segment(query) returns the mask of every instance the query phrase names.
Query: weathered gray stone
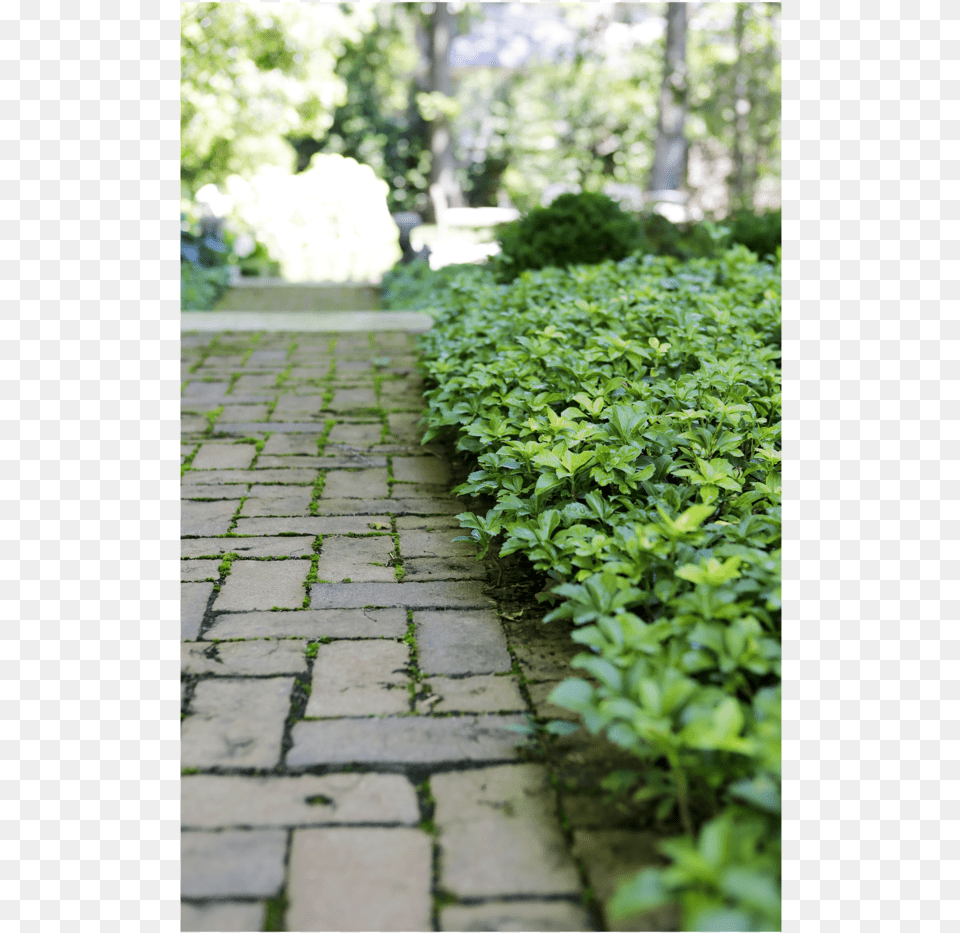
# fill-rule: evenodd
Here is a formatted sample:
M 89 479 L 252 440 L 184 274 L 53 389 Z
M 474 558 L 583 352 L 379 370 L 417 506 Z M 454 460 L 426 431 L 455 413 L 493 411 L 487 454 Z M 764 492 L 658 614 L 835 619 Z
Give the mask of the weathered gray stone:
M 334 426 L 328 437 L 328 444 L 336 444 L 366 446 L 379 444 L 382 436 L 382 426 L 380 422 L 359 424 L 355 423 L 341 423 Z
M 470 533 L 462 528 L 452 531 L 429 532 L 416 530 L 405 530 L 400 532 L 400 548 L 403 558 L 447 558 L 454 556 L 476 557 L 478 547 L 471 541 L 454 541 L 456 537 L 466 536 Z
M 567 849 L 556 812 L 555 798 L 546 768 L 533 764 L 521 764 L 434 775 L 429 783 L 436 802 L 434 819 L 438 830 L 440 849 L 440 885 L 459 897 L 494 897 L 512 895 L 544 895 L 579 894 L 581 889 L 577 868 Z
M 361 538 L 341 537 L 324 537 L 317 569 L 318 579 L 339 582 L 349 578 L 352 582 L 390 582 L 396 579 L 395 569 L 389 562 L 394 552 L 393 536 L 384 535 Z
M 188 471 L 181 483 L 181 500 L 204 499 L 233 500 L 233 510 L 237 510 L 237 500 L 242 498 L 248 493 L 246 484 L 228 485 L 209 485 L 197 484 L 192 481 L 191 477 L 203 474 L 193 474 Z
M 226 469 L 247 469 L 256 454 L 256 448 L 251 444 L 219 444 L 207 443 L 200 448 L 191 465 L 193 470 Z
M 510 670 L 512 663 L 501 624 L 495 613 L 488 610 L 466 612 L 416 612 L 414 616 L 420 670 L 425 674 L 482 674 Z
M 422 415 L 418 413 L 392 413 L 387 415 L 389 431 L 391 435 L 400 440 L 419 444 L 426 430 L 425 425 L 421 424 Z
M 486 566 L 474 558 L 427 558 L 415 559 L 407 558 L 403 559 L 404 578 L 406 582 L 442 580 L 486 579 Z
M 197 905 L 181 903 L 181 931 L 195 933 L 222 933 L 222 931 L 234 931 L 238 933 L 262 930 L 264 921 L 265 907 L 264 903 L 236 902 L 229 903 L 219 902 Z
M 261 486 L 251 488 L 249 498 L 244 502 L 240 512 L 242 517 L 290 516 L 304 516 L 308 514 L 313 492 L 310 487 L 296 488 L 281 486 Z
M 181 535 L 199 536 L 224 534 L 228 530 L 237 507 L 236 502 L 231 500 L 210 502 L 181 501 Z
M 317 426 L 314 426 L 314 434 L 273 434 L 267 441 L 261 453 L 261 460 L 266 455 L 283 455 L 288 454 L 317 455 L 319 448 L 318 444 L 322 437 L 322 429 L 317 431 Z
M 323 406 L 323 393 L 313 394 L 284 394 L 279 398 L 273 413 L 274 418 L 286 414 L 294 413 L 302 415 L 307 413 L 312 414 L 320 411 Z
M 315 436 L 322 433 L 323 423 L 316 421 L 308 421 L 288 422 L 275 420 L 266 422 L 257 422 L 251 421 L 232 423 L 217 424 L 215 433 L 245 436 L 249 435 L 269 433 L 273 434 L 284 433 L 306 434 Z
M 544 623 L 536 618 L 517 622 L 507 622 L 504 627 L 518 661 L 529 682 L 558 681 L 571 676 L 570 662 L 574 656 L 585 651 L 585 647 L 571 640 L 571 626 L 562 622 Z
M 185 388 L 182 394 L 184 401 L 202 400 L 223 397 L 229 387 L 229 382 L 213 382 L 191 381 Z
M 303 585 L 310 570 L 310 561 L 293 559 L 280 561 L 234 561 L 231 570 L 214 603 L 215 611 L 229 611 L 280 608 L 299 608 L 303 605 L 304 591 Z
M 337 452 L 332 456 L 304 456 L 298 455 L 276 456 L 261 456 L 258 462 L 258 468 L 306 468 L 315 469 L 374 468 L 386 466 L 386 456 L 373 456 L 357 451 L 355 452 Z
M 213 590 L 213 583 L 207 582 L 199 582 L 195 583 L 181 583 L 181 640 L 197 639 L 209 598 Z
M 278 366 L 286 362 L 288 352 L 288 348 L 283 349 L 277 348 L 273 349 L 267 348 L 262 348 L 253 351 L 250 356 L 248 362 L 248 368 L 253 368 L 263 364 L 277 364 Z
M 277 388 L 276 374 L 272 373 L 256 374 L 245 373 L 238 378 L 234 384 L 233 395 L 258 392 Z
M 586 911 L 580 905 L 564 901 L 510 901 L 475 905 L 451 905 L 440 910 L 439 918 L 441 931 L 460 931 L 466 933 L 477 931 L 542 931 L 546 933 L 556 931 L 585 931 L 593 929 Z
M 455 516 L 445 515 L 405 515 L 396 517 L 396 524 L 399 532 L 410 531 L 422 531 L 445 534 L 452 538 L 460 534 L 467 534 L 466 530 L 461 528 L 459 521 Z
M 185 435 L 194 434 L 201 434 L 206 431 L 208 424 L 205 418 L 198 415 L 181 414 L 180 424 L 181 434 Z
M 286 919 L 288 929 L 318 931 L 419 931 L 431 929 L 431 907 L 432 844 L 429 837 L 418 830 L 405 828 L 333 828 L 294 831 L 290 859 L 289 904 Z
M 181 645 L 181 671 L 190 674 L 214 674 L 222 676 L 256 676 L 299 673 L 308 670 L 305 655 L 306 644 L 304 640 L 284 640 L 262 639 L 257 641 L 214 644 L 201 643 Z
M 323 764 L 379 763 L 454 764 L 467 761 L 513 761 L 518 757 L 517 746 L 526 743 L 526 738 L 506 727 L 526 723 L 521 715 L 466 716 L 444 718 L 418 717 L 356 719 L 337 719 L 318 721 L 302 721 L 293 726 L 293 746 L 287 754 L 287 766 L 292 768 Z
M 367 534 L 376 531 L 390 530 L 390 515 L 371 512 L 357 515 L 349 515 L 332 514 L 316 516 L 286 517 L 239 518 L 235 530 L 237 535 L 258 535 L 307 534 L 312 536 L 323 535 Z
M 321 499 L 329 499 L 354 498 L 368 500 L 385 498 L 388 493 L 386 468 L 374 468 L 352 471 L 332 470 L 327 472 Z
M 207 633 L 208 638 L 220 638 L 301 637 L 311 639 L 326 638 L 402 638 L 407 628 L 406 612 L 402 609 L 329 609 L 325 610 L 305 610 L 297 612 L 254 612 L 224 615 L 216 618 Z
M 456 499 L 378 499 L 370 500 L 345 498 L 335 499 L 320 498 L 317 506 L 319 514 L 365 514 L 384 513 L 396 515 L 409 514 L 454 514 L 464 511 L 463 501 Z
M 327 407 L 328 411 L 343 413 L 362 409 L 375 408 L 379 405 L 372 387 L 370 388 L 337 388 L 331 401 Z
M 316 478 L 318 471 L 310 469 L 255 469 L 253 470 L 215 470 L 199 472 L 188 471 L 184 478 L 184 482 L 193 481 L 207 485 L 222 484 L 235 484 L 239 483 L 312 485 Z
M 228 830 L 219 833 L 201 832 L 183 832 L 181 839 L 181 896 L 186 897 L 247 896 L 272 897 L 278 893 L 283 883 L 284 871 L 283 865 L 286 846 L 286 832 L 278 830 Z
M 358 716 L 404 713 L 410 710 L 409 680 L 407 670 L 409 663 L 409 648 L 399 642 L 380 640 L 357 641 L 342 641 L 320 646 L 314 665 L 312 688 L 305 715 L 312 717 Z
M 313 545 L 315 535 L 296 537 L 284 537 L 204 538 L 181 540 L 181 556 L 187 558 L 218 556 L 232 552 L 247 558 L 270 556 L 312 557 Z
M 400 482 L 409 483 L 421 483 L 444 486 L 449 485 L 451 478 L 450 467 L 446 461 L 438 458 L 430 457 L 393 457 L 392 467 L 394 479 Z
M 487 713 L 525 711 L 526 704 L 520 692 L 518 684 L 514 678 L 491 675 L 480 675 L 455 679 L 441 676 L 429 676 L 427 682 L 432 696 L 417 701 L 417 712 L 426 713 L 466 712 L 471 713 Z
M 244 776 L 186 775 L 181 778 L 181 825 L 186 828 L 215 828 L 245 826 L 288 826 L 343 823 L 395 823 L 411 825 L 420 821 L 419 809 L 414 788 L 405 776 L 394 774 L 353 774 L 341 773 L 321 776 L 248 777 Z
M 181 729 L 181 767 L 197 767 L 272 768 L 277 764 L 280 756 L 284 722 L 288 716 L 293 677 L 277 677 L 260 679 L 204 679 L 197 682 L 191 706 L 193 714 L 183 721 Z M 240 892 L 222 891 L 226 894 Z
M 485 608 L 494 604 L 491 598 L 483 594 L 481 585 L 476 582 L 397 583 L 315 584 L 310 589 L 311 608 L 343 608 L 384 607 L 398 606 L 410 609 L 452 609 Z
M 256 404 L 254 405 L 224 405 L 222 413 L 217 417 L 217 425 L 241 422 L 255 422 L 262 421 L 267 418 L 268 408 L 267 404 Z
M 609 916 L 604 908 L 621 883 L 635 876 L 644 868 L 662 866 L 665 861 L 656 848 L 658 838 L 655 834 L 620 830 L 575 830 L 573 852 L 585 867 L 589 883 L 604 914 L 606 929 L 614 931 L 653 931 L 678 929 L 679 915 L 673 906 L 659 908 L 617 920 Z
M 181 581 L 201 581 L 209 579 L 216 581 L 219 577 L 219 561 L 215 560 L 189 560 L 180 562 L 181 574 Z

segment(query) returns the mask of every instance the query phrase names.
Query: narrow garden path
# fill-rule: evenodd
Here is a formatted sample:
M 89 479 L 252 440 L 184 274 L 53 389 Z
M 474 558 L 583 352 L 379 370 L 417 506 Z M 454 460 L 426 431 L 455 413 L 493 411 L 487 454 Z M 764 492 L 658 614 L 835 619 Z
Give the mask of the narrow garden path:
M 525 620 L 492 584 L 469 544 L 452 541 L 460 533 L 455 515 L 469 506 L 448 493 L 455 475 L 441 448 L 421 446 L 418 422 L 424 404 L 414 356 L 415 333 L 397 329 L 359 331 L 342 315 L 332 319 L 341 332 L 275 330 L 266 316 L 256 332 L 185 331 L 182 340 L 182 770 L 182 930 L 604 930 L 600 906 L 621 875 L 646 859 L 642 834 L 623 830 L 600 798 L 580 794 L 545 762 L 523 751 L 524 736 L 506 727 L 567 714 L 546 702 L 551 688 L 569 673 L 569 658 L 578 651 L 566 632 Z M 568 736 L 570 760 L 589 764 L 590 751 Z

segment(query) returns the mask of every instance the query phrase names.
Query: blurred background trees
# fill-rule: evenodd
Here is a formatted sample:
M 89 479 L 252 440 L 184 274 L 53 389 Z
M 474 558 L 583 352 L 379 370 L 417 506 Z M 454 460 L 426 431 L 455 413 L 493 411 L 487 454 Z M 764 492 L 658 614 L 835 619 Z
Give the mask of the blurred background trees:
M 204 3 L 182 3 L 182 196 L 188 213 L 199 191 L 212 183 L 222 191 L 231 174 L 248 179 L 268 165 L 292 174 L 306 171 L 317 152 L 352 159 L 370 168 L 383 185 L 389 211 L 419 211 L 429 224 L 447 206 L 514 206 L 524 212 L 566 190 L 606 190 L 633 209 L 640 209 L 643 191 L 675 189 L 688 219 L 719 218 L 738 208 L 761 209 L 779 207 L 780 151 L 780 6 L 775 3 L 427 3 Z

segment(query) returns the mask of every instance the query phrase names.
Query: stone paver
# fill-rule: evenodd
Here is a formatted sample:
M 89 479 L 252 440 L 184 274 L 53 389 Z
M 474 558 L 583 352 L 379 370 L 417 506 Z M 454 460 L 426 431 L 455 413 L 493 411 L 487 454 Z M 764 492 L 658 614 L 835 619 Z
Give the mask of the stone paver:
M 401 553 L 404 557 L 417 558 L 438 558 L 456 556 L 470 557 L 475 559 L 477 551 L 476 545 L 470 541 L 454 541 L 456 537 L 466 536 L 469 532 L 458 528 L 441 531 L 430 532 L 418 530 L 403 530 L 399 532 Z
M 206 634 L 207 639 L 217 638 L 228 639 L 237 638 L 288 637 L 348 639 L 357 638 L 401 638 L 407 630 L 406 610 L 397 608 L 382 609 L 343 609 L 309 610 L 285 613 L 256 611 L 239 614 L 226 614 L 216 617 Z
M 314 665 L 312 689 L 305 715 L 311 717 L 358 716 L 403 713 L 410 710 L 409 679 L 408 675 L 409 651 L 407 646 L 398 642 L 374 640 L 370 641 L 343 641 L 320 646 Z
M 390 582 L 396 579 L 395 567 L 389 563 L 394 552 L 394 542 L 391 536 L 383 535 L 360 538 L 340 537 L 324 537 L 317 569 L 317 578 L 331 582 L 340 582 L 346 579 L 356 582 Z
M 204 536 L 225 534 L 228 530 L 233 516 L 237 509 L 237 503 L 233 501 L 199 502 L 194 501 L 181 501 L 181 535 L 188 536 Z
M 483 579 L 487 576 L 485 565 L 471 558 L 424 558 L 420 559 L 404 558 L 403 562 L 404 580 L 408 582 L 478 579 Z
M 181 561 L 181 580 L 185 582 L 188 581 L 203 581 L 209 579 L 217 580 L 219 577 L 218 567 L 220 562 L 216 560 L 189 560 L 185 561 Z
M 493 611 L 453 612 L 415 612 L 416 638 L 419 651 L 419 665 L 423 674 L 482 674 L 510 670 L 512 665 L 501 623 Z
M 187 472 L 183 479 L 183 484 L 200 483 L 208 485 L 223 484 L 268 484 L 313 485 L 318 471 L 311 469 L 255 469 L 253 470 L 216 470 Z
M 181 545 L 181 556 L 185 558 L 197 558 L 212 555 L 221 555 L 232 552 L 247 558 L 273 556 L 310 557 L 313 553 L 314 536 L 296 537 L 199 538 L 182 540 Z
M 235 560 L 232 565 L 230 573 L 215 600 L 213 608 L 217 611 L 271 609 L 275 606 L 282 608 L 298 608 L 302 606 L 305 592 L 303 585 L 310 570 L 310 562 L 305 560 L 260 561 L 252 560 Z
M 283 639 L 285 640 L 265 639 L 256 641 L 213 644 L 198 643 L 182 646 L 181 667 L 185 674 L 212 674 L 220 676 L 261 676 L 281 674 L 296 674 L 307 670 L 305 655 L 306 644 L 305 640 Z
M 434 775 L 430 787 L 436 802 L 435 815 L 440 847 L 440 882 L 443 888 L 461 897 L 493 897 L 513 895 L 577 894 L 581 890 L 577 867 L 567 849 L 556 812 L 556 800 L 546 769 L 539 765 L 526 764 L 509 767 L 495 767 Z
M 408 514 L 443 514 L 452 515 L 464 511 L 465 505 L 461 500 L 453 499 L 382 499 L 366 500 L 358 498 L 325 499 L 321 498 L 317 505 L 318 514 L 325 515 L 378 514 L 384 512 L 397 515 Z
M 206 499 L 233 500 L 233 506 L 234 512 L 239 504 L 238 500 L 247 495 L 247 484 L 227 485 L 223 484 L 217 485 L 208 485 L 189 482 L 185 480 L 181 484 L 181 498 L 185 500 Z M 187 477 L 194 475 L 204 475 L 187 473 Z M 182 531 L 183 535 L 188 532 Z
M 307 435 L 285 434 L 274 434 L 267 440 L 261 453 L 261 458 L 265 455 L 291 454 L 314 455 L 318 453 L 318 445 L 322 437 L 322 430 L 318 431 L 317 426 L 313 426 L 316 433 Z
M 281 456 L 261 456 L 257 463 L 257 468 L 277 468 L 281 469 L 298 468 L 324 469 L 329 470 L 347 468 L 374 468 L 386 466 L 386 457 L 369 455 L 339 450 L 334 450 L 332 456 L 327 448 L 327 456 L 293 454 Z
M 331 828 L 294 831 L 290 858 L 289 907 L 287 913 L 287 929 L 317 931 L 423 931 L 432 928 L 430 886 L 432 866 L 431 843 L 429 836 L 419 830 L 402 828 Z
M 378 422 L 373 423 L 339 423 L 332 428 L 328 437 L 328 444 L 339 444 L 364 446 L 380 444 L 382 436 L 382 425 Z
M 203 775 L 186 775 L 181 780 L 181 825 L 186 828 L 208 829 L 243 826 L 304 826 L 314 824 L 356 823 L 391 823 L 413 825 L 421 820 L 414 787 L 405 776 L 394 774 L 341 774 L 270 777 Z
M 353 608 L 402 606 L 409 609 L 435 609 L 442 608 L 461 609 L 484 608 L 494 606 L 493 600 L 484 594 L 480 584 L 473 582 L 452 583 L 448 582 L 415 582 L 411 583 L 396 583 L 316 584 L 310 587 L 310 608 Z
M 417 702 L 417 711 L 438 713 L 457 712 L 479 713 L 525 711 L 526 705 L 517 682 L 512 678 L 489 675 L 458 678 L 432 676 L 428 678 L 431 696 Z
M 423 717 L 302 721 L 293 726 L 293 746 L 287 754 L 287 766 L 304 767 L 318 764 L 393 763 L 447 765 L 480 761 L 512 761 L 518 758 L 517 746 L 525 741 L 522 736 L 512 731 L 507 726 L 525 724 L 525 717 L 518 715 L 490 715 L 437 718 Z
M 451 478 L 449 465 L 442 459 L 431 457 L 395 457 L 392 464 L 394 480 L 405 483 L 421 483 L 445 486 L 449 485 Z
M 280 486 L 253 486 L 240 511 L 240 517 L 283 516 L 304 516 L 308 514 L 312 491 L 309 487 L 303 488 Z
M 276 518 L 238 518 L 235 530 L 235 534 L 247 536 L 264 536 L 285 534 L 334 535 L 357 534 L 368 534 L 375 531 L 390 531 L 390 516 L 373 511 L 359 515 L 330 515 Z
M 181 583 L 181 640 L 188 640 L 197 639 L 210 595 L 213 591 L 213 583 Z
M 181 765 L 186 768 L 198 767 L 273 768 L 280 758 L 283 724 L 287 717 L 293 681 L 289 676 L 260 679 L 207 679 L 197 682 L 191 706 L 192 715 L 183 720 L 181 738 Z
M 262 930 L 265 913 L 264 903 L 245 903 L 241 902 L 225 903 L 214 902 L 201 905 L 196 905 L 185 903 L 181 905 L 181 931 L 195 931 L 195 933 L 221 933 L 228 930 L 237 933 Z
M 321 499 L 355 498 L 368 500 L 385 498 L 388 493 L 386 468 L 374 468 L 352 471 L 331 470 L 327 472 Z
M 440 912 L 440 931 L 460 931 L 466 933 L 473 931 L 544 931 L 582 931 L 591 929 L 590 922 L 585 910 L 579 905 L 564 901 L 510 901 L 467 906 L 454 905 L 443 908 Z
M 248 469 L 256 453 L 256 448 L 250 444 L 232 444 L 232 445 L 208 443 L 201 447 L 191 463 L 191 469 L 198 470 L 221 469 Z
M 250 830 L 238 831 L 226 830 L 221 832 L 183 832 L 181 843 L 181 891 L 183 897 L 250 896 L 272 897 L 279 893 L 284 877 L 284 857 L 286 845 L 286 832 L 274 830 Z

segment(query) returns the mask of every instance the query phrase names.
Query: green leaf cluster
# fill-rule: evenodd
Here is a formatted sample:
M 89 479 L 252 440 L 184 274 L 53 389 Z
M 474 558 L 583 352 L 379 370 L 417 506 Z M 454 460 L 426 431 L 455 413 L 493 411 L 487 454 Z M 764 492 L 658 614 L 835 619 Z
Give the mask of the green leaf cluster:
M 455 277 L 435 304 L 436 326 L 421 338 L 429 407 L 425 441 L 449 433 L 476 464 L 458 493 L 487 497 L 494 503 L 484 516 L 459 516 L 481 554 L 498 545 L 500 554 L 520 553 L 555 582 L 551 593 L 560 601 L 545 620 L 569 619 L 584 650 L 572 662 L 585 676 L 563 681 L 550 700 L 579 713 L 585 726 L 645 761 L 635 796 L 659 803 L 658 817 L 675 816 L 685 835 L 662 845 L 671 867 L 643 876 L 613 903 L 627 914 L 639 904 L 679 901 L 686 929 L 771 929 L 779 926 L 781 395 L 779 269 L 738 244 L 715 258 L 693 259 L 632 255 L 620 261 L 523 272 L 511 285 Z

